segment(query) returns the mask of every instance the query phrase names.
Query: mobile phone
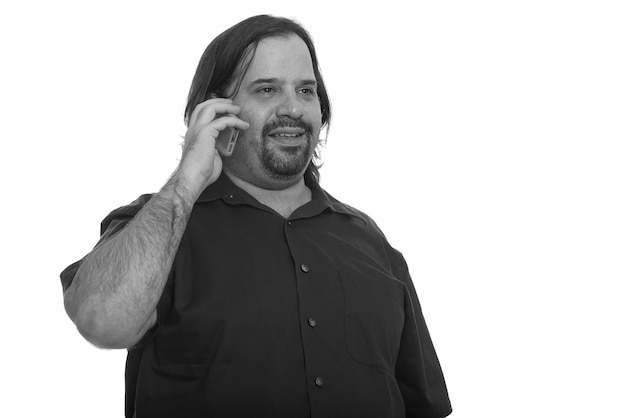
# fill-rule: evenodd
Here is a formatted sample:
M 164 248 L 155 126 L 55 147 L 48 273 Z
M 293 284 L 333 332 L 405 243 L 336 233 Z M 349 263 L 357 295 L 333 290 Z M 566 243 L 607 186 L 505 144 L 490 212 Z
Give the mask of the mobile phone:
M 239 130 L 235 128 L 229 127 L 220 132 L 216 140 L 216 146 L 218 150 L 222 155 L 227 156 L 231 155 L 235 147 L 239 134 Z M 210 99 L 218 98 L 219 96 L 212 92 L 209 96 Z M 222 114 L 217 117 L 223 117 L 229 114 Z
M 219 133 L 217 140 L 218 143 L 223 146 L 224 150 L 224 155 L 229 156 L 231 155 L 233 151 L 240 132 L 239 130 L 235 128 L 229 127 Z

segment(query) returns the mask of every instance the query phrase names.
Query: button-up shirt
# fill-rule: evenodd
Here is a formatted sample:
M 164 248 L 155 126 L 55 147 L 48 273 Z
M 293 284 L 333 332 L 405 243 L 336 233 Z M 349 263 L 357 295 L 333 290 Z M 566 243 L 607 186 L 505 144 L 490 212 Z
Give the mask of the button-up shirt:
M 373 220 L 363 213 L 331 197 L 313 179 L 307 178 L 307 185 L 312 191 L 312 200 L 292 213 L 287 219 L 262 204 L 223 176 L 206 189 L 196 202 L 180 244 L 167 283 L 157 307 L 157 323 L 136 347 L 129 349 L 126 370 L 126 412 L 128 417 L 306 417 L 376 418 L 389 417 L 445 417 L 451 412 L 445 383 L 403 255 L 391 247 Z M 152 196 L 144 195 L 132 204 L 113 211 L 102 223 L 103 239 L 107 239 L 123 228 Z M 62 272 L 63 287 L 68 288 L 80 261 Z

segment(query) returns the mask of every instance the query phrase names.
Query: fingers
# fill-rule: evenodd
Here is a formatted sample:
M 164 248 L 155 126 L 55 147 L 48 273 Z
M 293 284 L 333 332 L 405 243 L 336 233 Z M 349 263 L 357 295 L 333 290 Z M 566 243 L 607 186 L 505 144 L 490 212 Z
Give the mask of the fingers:
M 220 155 L 219 137 L 222 133 L 226 135 L 230 128 L 241 130 L 248 129 L 249 124 L 236 116 L 242 109 L 238 106 L 234 105 L 230 99 L 212 98 L 196 106 L 189 119 L 181 159 L 178 170 L 180 174 L 187 182 L 192 190 L 201 192 L 207 185 L 215 181 L 220 175 L 222 168 L 222 161 Z
M 188 129 L 185 135 L 185 142 L 183 148 L 183 156 L 185 157 L 190 153 L 194 153 L 199 152 L 191 150 L 202 150 L 201 153 L 211 152 L 217 145 L 220 152 L 218 137 L 224 138 L 229 128 L 240 130 L 245 130 L 249 128 L 249 124 L 236 116 L 242 109 L 238 106 L 233 104 L 231 99 L 214 98 L 198 104 L 190 117 Z
M 210 123 L 214 119 L 220 114 L 238 114 L 241 110 L 239 106 L 233 104 L 231 99 L 217 98 L 210 99 L 198 104 L 192 113 L 189 120 L 188 126 L 191 127 L 199 123 L 202 124 Z
M 210 122 L 210 126 L 219 131 L 222 131 L 227 128 L 234 128 L 242 130 L 248 129 L 249 123 L 240 119 L 234 115 L 226 115 L 213 120 Z

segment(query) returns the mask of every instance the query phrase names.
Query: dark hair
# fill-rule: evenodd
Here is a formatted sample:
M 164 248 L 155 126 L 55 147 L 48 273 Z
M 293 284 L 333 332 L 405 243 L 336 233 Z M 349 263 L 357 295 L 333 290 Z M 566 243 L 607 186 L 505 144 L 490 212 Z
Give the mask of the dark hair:
M 330 101 L 320 71 L 312 38 L 303 26 L 294 20 L 266 15 L 257 15 L 244 20 L 228 29 L 215 38 L 207 47 L 200 60 L 190 88 L 184 115 L 186 125 L 196 105 L 208 99 L 212 93 L 224 98 L 226 88 L 236 81 L 236 92 L 260 41 L 269 37 L 286 36 L 294 34 L 301 38 L 307 46 L 311 56 L 314 73 L 317 83 L 317 92 L 320 103 L 322 122 L 322 128 L 328 128 L 331 118 L 331 110 Z M 314 160 L 319 160 L 319 151 L 317 148 L 307 170 L 315 179 L 319 181 L 319 167 Z

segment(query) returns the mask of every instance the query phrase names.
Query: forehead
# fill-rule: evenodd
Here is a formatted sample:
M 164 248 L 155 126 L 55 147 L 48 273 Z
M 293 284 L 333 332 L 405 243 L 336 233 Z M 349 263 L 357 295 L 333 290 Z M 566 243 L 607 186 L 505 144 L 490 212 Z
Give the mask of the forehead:
M 276 78 L 283 81 L 289 81 L 295 79 L 315 79 L 312 61 L 310 53 L 306 44 L 301 38 L 295 35 L 291 35 L 284 37 L 274 37 L 266 38 L 259 42 L 249 67 L 244 76 L 243 81 L 244 85 L 258 79 L 263 79 Z

